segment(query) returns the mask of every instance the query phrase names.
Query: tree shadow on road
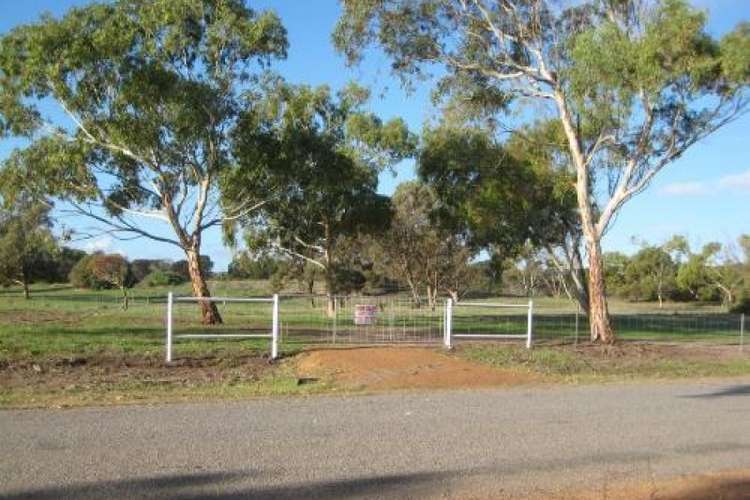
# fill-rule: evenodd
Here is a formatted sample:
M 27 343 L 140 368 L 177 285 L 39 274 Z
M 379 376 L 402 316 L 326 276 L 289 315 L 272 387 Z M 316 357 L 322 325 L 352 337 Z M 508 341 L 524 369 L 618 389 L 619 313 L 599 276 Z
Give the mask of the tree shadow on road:
M 720 397 L 743 396 L 750 396 L 750 385 L 735 385 L 723 389 L 708 393 L 692 395 L 686 395 L 681 397 L 690 398 L 716 398 Z
M 710 499 L 733 500 L 745 500 L 750 499 L 750 478 L 746 479 L 728 479 L 718 480 L 709 484 L 700 486 L 671 495 L 668 494 L 662 497 L 655 497 L 661 500 L 703 500 Z
M 11 500 L 30 499 L 53 500 L 69 498 L 79 499 L 124 498 L 157 498 L 169 500 L 187 500 L 202 499 L 214 500 L 324 498 L 338 499 L 367 497 L 400 498 L 447 497 L 460 496 L 464 489 L 483 485 L 485 493 L 502 499 L 510 494 L 502 490 L 507 479 L 528 475 L 527 486 L 536 489 L 542 482 L 538 476 L 557 471 L 585 470 L 592 465 L 612 467 L 657 461 L 662 455 L 704 455 L 749 450 L 750 446 L 740 443 L 716 442 L 677 447 L 669 450 L 652 451 L 634 450 L 581 455 L 530 462 L 500 462 L 491 466 L 462 469 L 368 476 L 321 481 L 275 484 L 289 479 L 296 471 L 282 471 L 274 469 L 206 472 L 160 475 L 128 479 L 81 483 L 0 493 L 1 498 Z M 730 500 L 750 498 L 750 479 L 735 478 L 717 478 L 694 485 L 682 496 L 659 495 L 655 496 L 632 497 L 664 500 L 718 498 Z M 632 498 L 612 496 L 613 499 Z
M 434 489 L 447 474 L 425 473 L 398 474 L 289 485 L 248 487 L 242 484 L 233 484 L 249 479 L 257 473 L 245 471 L 209 473 L 164 475 L 130 480 L 93 482 L 32 490 L 12 492 L 1 497 L 10 500 L 30 499 L 53 500 L 68 498 L 82 499 L 119 498 L 157 498 L 171 500 L 187 500 L 200 499 L 219 500 L 252 499 L 330 498 L 339 499 L 366 496 L 402 497 L 406 495 L 413 497 L 430 496 Z

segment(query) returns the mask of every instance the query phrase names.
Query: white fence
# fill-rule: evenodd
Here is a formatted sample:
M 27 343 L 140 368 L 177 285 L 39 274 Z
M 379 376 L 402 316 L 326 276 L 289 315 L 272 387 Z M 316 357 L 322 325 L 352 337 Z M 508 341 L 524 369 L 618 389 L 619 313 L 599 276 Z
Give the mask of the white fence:
M 278 294 L 268 298 L 210 297 L 201 298 L 186 296 L 174 297 L 171 291 L 167 298 L 166 327 L 166 362 L 172 362 L 173 343 L 175 339 L 206 339 L 239 338 L 268 338 L 271 342 L 271 359 L 277 359 L 279 354 L 279 299 Z M 271 331 L 266 334 L 229 333 L 173 334 L 173 307 L 175 302 L 210 302 L 233 303 L 269 303 L 273 304 Z
M 451 299 L 447 299 L 445 304 L 444 319 L 444 346 L 451 349 L 453 339 L 457 338 L 476 339 L 526 339 L 526 348 L 531 349 L 533 337 L 533 301 L 529 300 L 528 304 L 480 303 L 482 302 L 464 302 L 454 303 Z M 454 333 L 454 309 L 463 307 L 472 308 L 527 309 L 527 315 L 526 334 L 483 333 Z

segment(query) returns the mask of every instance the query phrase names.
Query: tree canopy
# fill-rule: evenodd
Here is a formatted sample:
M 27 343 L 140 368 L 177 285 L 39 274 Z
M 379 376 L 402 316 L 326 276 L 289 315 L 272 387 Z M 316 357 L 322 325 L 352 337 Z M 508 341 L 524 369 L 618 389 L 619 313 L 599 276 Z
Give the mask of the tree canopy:
M 181 247 L 190 263 L 195 296 L 209 295 L 198 259 L 202 234 L 208 227 L 228 225 L 255 208 L 266 197 L 265 185 L 257 183 L 242 186 L 244 195 L 229 203 L 221 195 L 222 188 L 238 167 L 230 140 L 240 113 L 259 96 L 251 90 L 272 59 L 286 56 L 286 32 L 275 13 L 253 11 L 240 0 L 120 0 L 72 9 L 60 19 L 45 16 L 37 23 L 19 26 L 0 37 L 0 133 L 24 136 L 29 144 L 14 151 L 0 173 L 5 198 L 11 199 L 23 188 L 65 200 L 64 208 L 95 221 L 97 231 L 121 238 L 145 237 Z M 149 218 L 165 222 L 173 235 L 150 231 L 143 222 Z M 53 120 L 40 111 L 42 102 L 55 103 L 64 119 Z M 216 308 L 202 301 L 205 323 L 221 321 Z
M 683 0 L 593 0 L 562 5 L 551 0 L 470 0 L 393 0 L 389 2 L 346 0 L 333 40 L 352 63 L 360 60 L 367 47 L 377 43 L 390 58 L 395 72 L 410 83 L 437 67 L 442 71 L 435 89 L 438 97 L 483 117 L 509 118 L 507 127 L 516 129 L 530 107 L 559 121 L 565 140 L 565 155 L 576 180 L 576 194 L 579 216 L 589 262 L 589 311 L 592 340 L 615 341 L 607 306 L 600 241 L 622 205 L 649 185 L 654 176 L 694 144 L 740 115 L 747 108 L 750 77 L 750 28 L 745 22 L 718 41 L 705 31 L 706 16 Z
M 29 285 L 36 280 L 48 278 L 59 250 L 57 242 L 52 233 L 49 213 L 51 209 L 50 205 L 25 197 L 15 198 L 13 205 L 0 210 L 0 284 L 16 283 L 22 285 L 25 297 L 29 299 Z
M 334 96 L 327 87 L 279 85 L 262 106 L 249 110 L 242 120 L 259 124 L 243 128 L 250 131 L 259 130 L 258 134 L 246 133 L 237 139 L 240 150 L 263 151 L 269 147 L 278 154 L 263 159 L 277 183 L 278 191 L 263 207 L 262 215 L 247 223 L 248 246 L 252 249 L 269 249 L 317 266 L 324 272 L 329 295 L 336 293 L 336 284 L 346 271 L 338 265 L 342 257 L 336 252 L 343 239 L 387 228 L 390 218 L 389 199 L 377 193 L 378 174 L 413 152 L 414 139 L 401 119 L 385 122 L 363 109 L 370 92 L 356 85 L 350 85 Z M 257 162 L 257 157 L 247 154 L 237 154 L 241 158 Z

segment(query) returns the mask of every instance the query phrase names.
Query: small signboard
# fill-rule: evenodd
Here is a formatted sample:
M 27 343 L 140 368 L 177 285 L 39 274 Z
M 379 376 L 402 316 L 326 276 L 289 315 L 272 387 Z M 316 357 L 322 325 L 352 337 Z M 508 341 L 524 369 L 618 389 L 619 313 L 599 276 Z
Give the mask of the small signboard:
M 376 323 L 377 306 L 369 304 L 356 304 L 354 310 L 354 321 L 355 325 L 372 325 Z

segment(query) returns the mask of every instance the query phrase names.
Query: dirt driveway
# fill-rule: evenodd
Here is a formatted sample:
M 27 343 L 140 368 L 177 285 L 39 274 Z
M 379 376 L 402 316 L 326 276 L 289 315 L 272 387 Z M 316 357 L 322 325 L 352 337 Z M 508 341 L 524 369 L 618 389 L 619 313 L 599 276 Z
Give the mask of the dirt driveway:
M 433 348 L 399 347 L 374 347 L 370 348 L 346 348 L 313 350 L 300 354 L 296 367 L 299 378 L 327 379 L 351 388 L 373 390 L 443 388 L 467 388 L 514 385 L 533 383 L 540 380 L 538 376 L 514 371 L 495 368 L 461 359 L 441 352 Z

